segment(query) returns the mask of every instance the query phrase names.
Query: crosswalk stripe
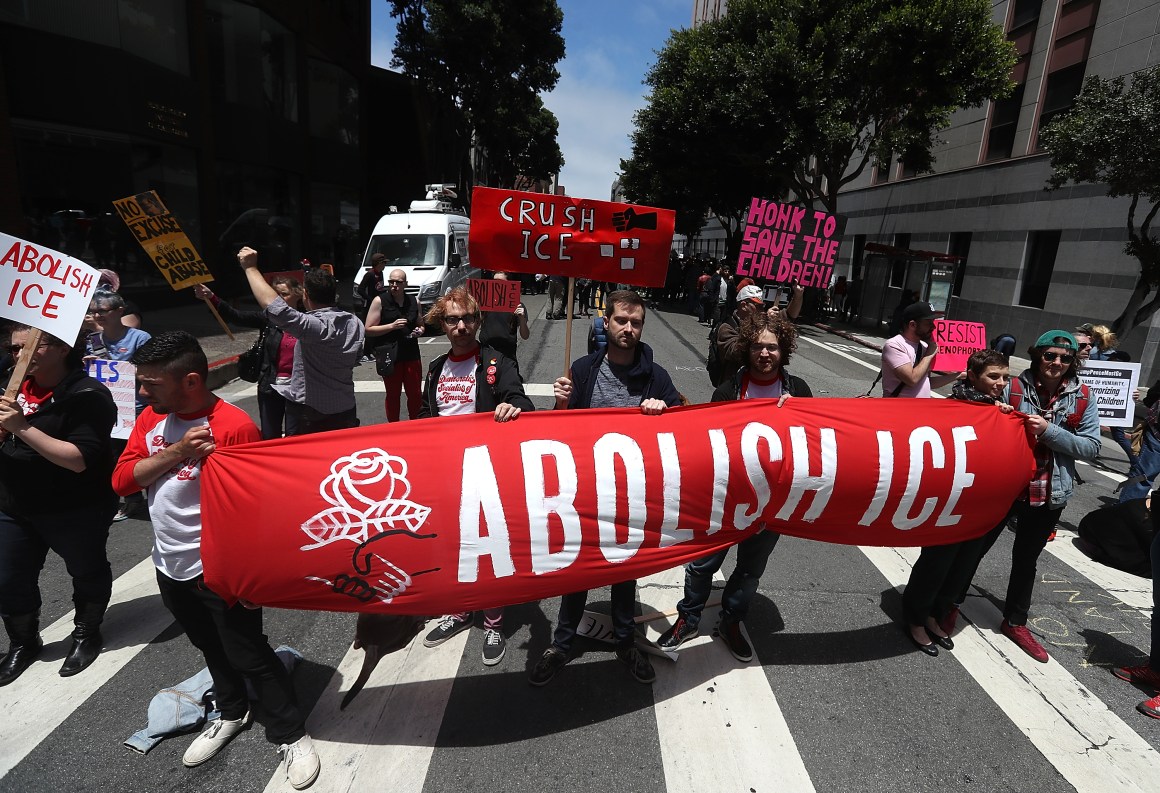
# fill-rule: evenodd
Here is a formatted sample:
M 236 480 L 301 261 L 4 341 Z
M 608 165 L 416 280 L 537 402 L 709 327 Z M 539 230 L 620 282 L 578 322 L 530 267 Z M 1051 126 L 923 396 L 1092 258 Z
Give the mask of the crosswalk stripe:
M 70 646 L 69 637 L 73 629 L 73 611 L 67 614 L 42 631 L 42 638 L 46 645 L 43 655 L 18 680 L 0 689 L 0 711 L 6 715 L 0 721 L 0 779 L 6 774 L 102 686 L 106 683 L 173 622 L 171 615 L 160 603 L 152 560 L 147 558 L 115 580 L 110 605 L 102 631 L 107 643 L 106 648 L 91 666 L 76 676 L 63 678 L 58 675 L 58 664 Z M 141 705 L 140 717 L 143 726 L 146 719 L 145 703 Z
M 1075 570 L 1109 594 L 1113 595 L 1126 605 L 1138 610 L 1149 617 L 1153 608 L 1151 580 L 1117 570 L 1094 561 L 1086 556 L 1072 542 L 1078 535 L 1074 532 L 1058 528 L 1056 540 L 1048 543 L 1045 550 Z
M 955 649 L 947 653 L 960 663 L 1033 745 L 1079 793 L 1104 793 L 1109 790 L 1141 792 L 1155 790 L 1155 780 L 1160 779 L 1160 754 L 1054 659 L 1045 664 L 1037 663 L 997 632 L 1003 615 L 986 599 L 970 596 L 961 608 L 969 623 L 954 637 Z M 904 588 L 919 549 L 862 547 L 862 551 L 897 590 Z
M 464 631 L 434 649 L 422 646 L 422 633 L 401 651 L 382 657 L 364 689 L 345 710 L 338 709 L 343 695 L 357 676 L 365 655 L 362 650 L 349 649 L 308 718 L 306 726 L 321 760 L 321 774 L 310 790 L 319 793 L 347 793 L 388 788 L 394 793 L 421 793 L 445 711 L 470 631 Z M 292 789 L 281 766 L 265 788 L 266 793 L 290 793 Z
M 740 665 L 721 643 L 710 636 L 720 610 L 706 608 L 702 616 L 703 634 L 682 646 L 676 663 L 653 659 L 658 675 L 652 689 L 667 793 L 699 793 L 706 791 L 785 790 L 806 793 L 815 790 L 762 665 L 756 661 Z M 650 605 L 659 612 L 672 607 L 672 602 L 655 602 L 660 596 L 670 600 L 682 590 L 685 569 L 678 567 L 640 580 L 637 590 L 646 613 Z M 668 622 L 650 625 L 650 632 L 667 629 Z M 712 762 L 705 762 L 705 747 L 712 747 Z

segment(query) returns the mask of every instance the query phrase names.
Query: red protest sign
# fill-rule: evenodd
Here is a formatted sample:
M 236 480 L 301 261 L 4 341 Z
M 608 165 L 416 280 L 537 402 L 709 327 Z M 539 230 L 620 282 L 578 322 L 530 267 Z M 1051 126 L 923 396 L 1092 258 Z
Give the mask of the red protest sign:
M 939 319 L 935 319 L 933 339 L 938 345 L 939 351 L 932 365 L 932 371 L 965 371 L 970 356 L 973 352 L 988 348 L 984 323 Z
M 485 269 L 512 272 L 543 273 L 646 286 L 659 286 L 665 283 L 675 223 L 675 212 L 651 207 L 510 190 L 478 187 L 473 189 L 469 242 L 472 264 Z
M 481 310 L 512 313 L 518 308 L 520 301 L 520 282 L 516 281 L 497 279 L 468 279 L 467 285 L 470 293 L 479 304 Z
M 871 414 L 858 399 L 793 399 L 780 409 L 758 399 L 679 408 L 651 417 L 631 409 L 527 412 L 514 421 L 496 425 L 490 413 L 395 424 L 389 434 L 371 427 L 221 448 L 205 459 L 201 476 L 204 568 L 207 586 L 224 596 L 285 608 L 425 614 L 450 613 L 531 601 L 641 577 L 695 559 L 744 539 L 763 527 L 801 537 L 836 543 L 891 546 L 945 544 L 980 536 L 998 523 L 1034 473 L 1034 460 L 1021 418 L 987 406 L 928 399 L 919 412 L 906 400 L 880 400 Z M 291 499 L 271 470 L 293 470 L 299 486 Z
M 736 270 L 737 277 L 750 277 L 759 282 L 786 283 L 797 282 L 804 286 L 829 288 L 846 222 L 842 216 L 754 197 L 751 202 Z

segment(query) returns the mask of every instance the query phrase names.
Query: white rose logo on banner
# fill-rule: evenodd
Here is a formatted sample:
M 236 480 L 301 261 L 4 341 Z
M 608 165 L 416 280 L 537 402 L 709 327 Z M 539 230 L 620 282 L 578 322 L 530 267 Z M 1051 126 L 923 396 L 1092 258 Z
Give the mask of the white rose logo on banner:
M 306 520 L 300 526 L 311 542 L 300 547 L 301 551 L 312 551 L 344 540 L 354 544 L 350 571 L 339 572 L 330 579 L 318 576 L 306 577 L 362 602 L 376 599 L 388 604 L 412 585 L 414 576 L 436 571 L 438 567 L 412 572 L 406 571 L 387 558 L 388 549 L 383 540 L 390 538 L 421 540 L 434 539 L 437 534 L 418 532 L 431 512 L 430 507 L 409 500 L 411 485 L 407 478 L 407 461 L 378 448 L 362 450 L 335 460 L 319 488 L 320 495 L 331 506 Z

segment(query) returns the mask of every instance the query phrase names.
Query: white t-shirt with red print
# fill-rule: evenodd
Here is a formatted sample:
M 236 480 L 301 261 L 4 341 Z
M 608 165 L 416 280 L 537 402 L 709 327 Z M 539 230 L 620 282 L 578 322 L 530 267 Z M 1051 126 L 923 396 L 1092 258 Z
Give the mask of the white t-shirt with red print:
M 191 580 L 202 574 L 200 484 L 201 460 L 186 459 L 174 466 L 146 489 L 154 536 L 153 561 L 157 569 L 170 578 L 179 581 Z M 189 415 L 175 414 L 158 414 L 149 406 L 138 417 L 127 445 L 117 464 L 113 479 L 115 490 L 123 495 L 138 490 L 132 471 L 138 461 L 150 457 L 182 439 L 189 429 L 208 424 L 215 444 L 219 448 L 260 440 L 260 432 L 246 413 L 235 406 L 219 399 L 208 410 Z
M 435 402 L 439 416 L 446 416 L 476 413 L 476 392 L 477 388 L 476 371 L 479 361 L 478 350 L 460 356 L 448 355 L 435 385 Z
M 780 398 L 783 392 L 781 373 L 769 380 L 762 380 L 747 374 L 743 376 L 739 398 L 744 399 Z

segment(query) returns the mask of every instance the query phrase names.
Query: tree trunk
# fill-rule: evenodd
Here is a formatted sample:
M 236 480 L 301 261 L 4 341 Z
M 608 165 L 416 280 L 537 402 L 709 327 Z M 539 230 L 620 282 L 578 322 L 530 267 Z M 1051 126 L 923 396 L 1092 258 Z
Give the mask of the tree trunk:
M 1125 338 L 1138 326 L 1147 322 L 1160 307 L 1160 291 L 1145 305 L 1145 301 L 1154 289 L 1141 273 L 1124 309 L 1120 315 L 1113 322 L 1112 329 L 1121 339 Z

